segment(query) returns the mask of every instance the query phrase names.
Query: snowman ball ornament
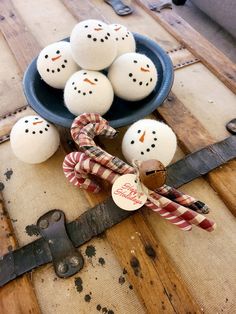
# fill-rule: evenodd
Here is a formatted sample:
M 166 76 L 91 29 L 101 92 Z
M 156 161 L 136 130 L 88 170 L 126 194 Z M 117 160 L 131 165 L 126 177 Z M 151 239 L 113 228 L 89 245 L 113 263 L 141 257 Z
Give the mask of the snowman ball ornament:
M 164 123 L 155 120 L 147 119 L 143 119 L 136 122 L 129 127 L 125 134 L 123 138 L 122 145 L 122 152 L 127 161 L 130 163 L 134 160 L 138 160 L 143 161 L 151 159 L 155 159 L 160 161 L 166 167 L 172 160 L 176 150 L 177 144 L 176 136 L 170 127 Z
M 94 113 L 98 113 L 102 115 L 106 113 L 109 109 L 113 101 L 114 95 L 113 89 L 111 84 L 105 75 L 99 72 L 86 70 L 82 70 L 73 74 L 67 82 L 64 91 L 64 101 L 66 106 L 70 112 L 77 116 L 85 112 Z
M 49 45 L 44 48 L 40 53 L 37 60 L 37 68 L 39 73 L 41 77 L 46 83 L 52 87 L 59 89 L 64 89 L 66 82 L 73 73 L 79 70 L 79 66 L 75 62 L 72 57 L 70 42 L 61 41 Z
M 114 37 L 108 25 L 98 20 L 94 20 L 86 20 L 79 23 L 73 28 L 70 39 L 72 54 L 75 61 L 79 64 L 81 68 L 91 70 L 101 70 L 107 68 L 114 60 L 117 55 L 117 45 Z
M 33 115 L 31 116 L 27 116 L 22 118 L 16 122 L 11 131 L 10 138 L 11 147 L 16 157 L 22 161 L 26 163 L 33 164 L 41 163 L 45 161 L 51 157 L 57 150 L 59 146 L 60 140 L 59 134 L 56 128 L 51 124 L 39 116 Z
M 130 52 L 135 52 L 136 48 L 136 45 L 135 40 L 133 35 L 125 26 L 118 24 L 112 24 L 110 25 L 109 25 L 114 35 L 115 39 L 117 43 L 117 57 L 123 54 Z
M 143 99 L 151 93 L 155 87 L 157 82 L 157 71 L 155 66 L 151 59 L 146 56 L 142 54 L 136 53 L 126 53 L 117 58 L 109 69 L 108 76 L 112 84 L 115 94 L 119 97 L 126 100 L 131 101 L 137 101 Z

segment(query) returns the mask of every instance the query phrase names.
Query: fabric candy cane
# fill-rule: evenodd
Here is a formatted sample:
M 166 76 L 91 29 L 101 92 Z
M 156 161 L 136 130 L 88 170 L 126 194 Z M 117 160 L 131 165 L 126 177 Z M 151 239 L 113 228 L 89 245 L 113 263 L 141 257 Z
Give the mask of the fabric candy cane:
M 65 157 L 63 164 L 63 169 L 66 176 L 71 183 L 82 188 L 94 193 L 99 192 L 101 188 L 96 183 L 95 181 L 90 179 L 84 175 L 92 174 L 97 176 L 113 184 L 120 175 L 109 169 L 104 167 L 93 160 L 81 152 L 72 152 Z M 191 224 L 184 220 L 176 216 L 162 208 L 158 207 L 154 204 L 149 201 L 147 201 L 145 205 L 157 212 L 164 218 L 168 220 L 172 223 L 176 225 L 183 230 L 191 230 Z
M 85 153 L 72 153 L 66 156 L 63 164 L 63 168 L 66 176 L 69 180 L 73 184 L 86 189 L 92 192 L 98 192 L 100 188 L 95 181 L 89 178 L 87 174 L 94 174 L 113 183 L 119 175 L 117 174 L 135 173 L 135 169 L 116 157 L 109 154 L 96 145 L 92 138 L 98 135 L 103 135 L 112 138 L 116 135 L 116 131 L 108 125 L 107 121 L 97 114 L 87 114 L 85 113 L 76 118 L 72 125 L 71 131 L 72 137 L 79 147 Z M 190 230 L 192 223 L 210 232 L 215 228 L 215 224 L 204 216 L 186 207 L 190 207 L 201 212 L 201 209 L 207 210 L 208 208 L 205 204 L 166 185 L 156 190 L 150 197 L 154 202 L 147 201 L 146 205 L 153 210 L 162 216 L 178 226 L 183 230 Z

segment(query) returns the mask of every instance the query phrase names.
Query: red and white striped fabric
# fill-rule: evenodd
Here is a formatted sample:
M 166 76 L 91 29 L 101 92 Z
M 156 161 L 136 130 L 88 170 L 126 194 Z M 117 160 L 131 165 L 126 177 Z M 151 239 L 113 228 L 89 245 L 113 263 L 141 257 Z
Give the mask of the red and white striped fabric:
M 98 135 L 104 135 L 111 138 L 116 135 L 116 131 L 108 125 L 107 121 L 97 114 L 82 114 L 75 119 L 72 125 L 71 132 L 73 138 L 83 152 L 73 152 L 67 155 L 63 163 L 63 170 L 66 176 L 71 183 L 79 187 L 94 193 L 99 192 L 100 188 L 96 182 L 92 178 L 88 178 L 90 174 L 94 175 L 106 180 L 112 184 L 122 174 L 131 173 L 135 173 L 135 169 L 118 158 L 111 155 L 103 150 L 94 143 L 93 138 Z M 191 206 L 193 209 L 208 208 L 205 204 L 166 185 L 164 186 L 151 193 L 149 199 L 145 205 L 161 215 L 161 216 L 177 226 L 182 230 L 191 230 L 193 224 L 208 231 L 214 230 L 216 226 L 214 222 L 208 219 L 204 216 L 186 207 Z

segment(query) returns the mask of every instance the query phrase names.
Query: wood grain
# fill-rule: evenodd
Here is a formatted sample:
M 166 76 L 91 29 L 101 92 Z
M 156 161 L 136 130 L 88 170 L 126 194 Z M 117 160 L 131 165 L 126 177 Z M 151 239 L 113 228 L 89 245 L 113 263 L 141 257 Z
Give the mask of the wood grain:
M 23 73 L 27 67 L 32 58 L 40 52 L 40 48 L 36 40 L 32 35 L 27 29 L 18 13 L 14 7 L 11 0 L 0 0 L 0 28 L 10 47 L 14 56 L 15 56 L 18 62 L 19 66 Z
M 189 111 L 173 93 L 170 93 L 169 97 L 161 107 L 159 107 L 158 112 L 162 118 L 166 121 L 168 125 L 172 127 L 178 138 L 181 148 L 187 153 L 196 151 L 215 142 L 214 138 L 209 133 L 202 125 Z M 236 216 L 236 160 L 232 160 L 221 167 L 209 173 L 206 178 L 215 191 L 217 192 L 234 216 Z
M 24 72 L 29 62 L 35 54 L 39 51 L 39 47 L 36 41 L 30 33 L 26 29 L 22 21 L 14 7 L 11 1 L 2 0 L 4 1 L 0 1 L 0 28 L 13 54 L 17 59 L 20 69 Z M 27 274 L 26 275 L 0 289 L 0 312 L 5 314 L 6 313 L 41 313 L 32 284 Z M 0 224 L 0 255 L 4 254 L 10 250 L 14 249 L 17 245 L 12 226 L 11 221 L 3 204 L 3 198 L 1 193 L 0 195 L 0 213 L 1 217 Z M 0 136 L 3 140 L 17 115 L 21 115 L 25 113 L 22 107 L 22 110 L 18 110 L 14 116 L 10 114 L 2 118 L 0 122 L 1 128 Z
M 153 1 L 141 0 L 136 0 L 136 3 L 141 7 L 171 34 L 182 44 L 195 56 L 200 59 L 203 64 L 208 68 L 227 86 L 236 94 L 236 65 L 234 64 L 222 53 L 213 45 L 201 35 L 184 20 L 176 14 L 173 10 L 167 9 L 162 10 L 161 13 L 156 12 L 149 10 L 149 4 Z
M 139 294 L 149 313 L 201 313 L 201 309 L 196 304 L 186 289 L 182 281 L 174 271 L 175 267 L 171 263 L 170 258 L 166 255 L 165 251 L 161 245 L 153 236 L 141 213 L 137 213 L 130 218 L 112 228 L 106 232 L 108 238 L 115 252 L 127 271 L 127 275 L 135 290 Z
M 26 275 L 8 284 L 4 287 L 0 288 L 0 312 L 3 314 L 11 314 L 36 313 L 34 314 L 41 313 L 33 288 L 32 284 L 28 276 Z M 9 250 L 13 250 L 17 246 L 17 242 L 14 236 L 14 233 L 11 221 L 4 206 L 2 194 L 0 192 L 0 256 L 6 254 Z

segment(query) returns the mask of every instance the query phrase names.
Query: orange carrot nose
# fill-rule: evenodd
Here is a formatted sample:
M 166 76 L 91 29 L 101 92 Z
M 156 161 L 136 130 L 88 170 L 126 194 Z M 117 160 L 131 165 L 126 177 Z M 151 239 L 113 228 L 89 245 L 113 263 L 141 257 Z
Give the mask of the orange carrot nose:
M 95 31 L 100 31 L 104 29 L 101 28 L 94 28 Z
M 84 82 L 90 83 L 92 85 L 97 85 L 95 83 L 91 81 L 87 78 L 86 79 L 85 77 Z
M 139 139 L 139 141 L 143 143 L 144 142 L 145 132 L 146 134 L 145 130 Z
M 52 61 L 54 61 L 60 58 L 61 56 L 60 54 L 59 56 L 51 58 Z
M 150 70 L 148 69 L 146 69 L 142 67 L 139 69 L 144 72 L 150 72 Z
M 36 125 L 42 123 L 44 121 L 36 121 L 38 122 L 33 122 L 33 125 Z

